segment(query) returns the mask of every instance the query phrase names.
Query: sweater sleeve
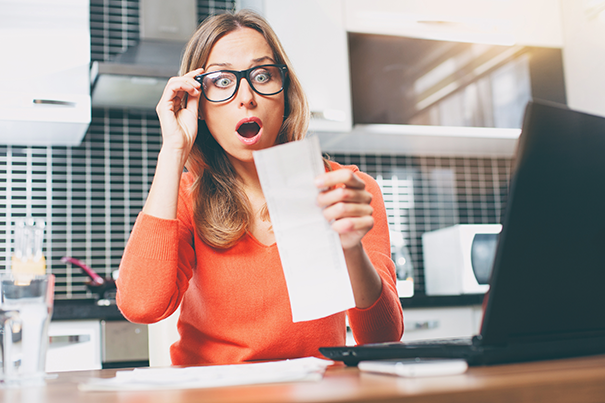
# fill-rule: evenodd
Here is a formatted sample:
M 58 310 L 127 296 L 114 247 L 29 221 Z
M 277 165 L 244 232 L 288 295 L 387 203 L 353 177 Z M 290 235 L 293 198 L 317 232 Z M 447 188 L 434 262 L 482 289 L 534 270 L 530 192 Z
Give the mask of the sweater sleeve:
M 396 278 L 395 265 L 391 258 L 388 224 L 385 206 L 380 188 L 375 180 L 370 176 L 357 170 L 356 174 L 366 183 L 366 190 L 372 194 L 372 200 L 371 205 L 373 209 L 374 226 L 363 238 L 362 243 L 365 251 L 374 267 L 382 279 L 382 291 L 377 301 L 371 306 L 365 309 L 353 308 L 347 311 L 350 326 L 357 344 L 362 344 L 393 341 L 399 341 L 403 335 L 403 312 L 396 288 Z
M 129 321 L 137 323 L 154 323 L 168 317 L 177 309 L 188 286 L 195 264 L 194 233 L 189 216 L 189 209 L 185 199 L 187 191 L 180 189 L 177 219 L 161 219 L 141 212 L 137 218 L 128 241 L 120 264 L 116 300 L 120 311 Z M 182 180 L 181 189 L 187 186 Z

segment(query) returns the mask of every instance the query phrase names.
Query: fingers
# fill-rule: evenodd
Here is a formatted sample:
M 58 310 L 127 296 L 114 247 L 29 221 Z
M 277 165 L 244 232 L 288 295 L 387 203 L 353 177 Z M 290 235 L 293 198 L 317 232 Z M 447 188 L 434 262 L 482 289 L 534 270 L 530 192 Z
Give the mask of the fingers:
M 325 207 L 341 202 L 348 203 L 360 203 L 370 205 L 373 196 L 365 190 L 365 183 L 353 172 L 347 169 L 341 169 L 336 171 L 328 172 L 317 177 L 315 183 L 322 190 L 317 199 L 318 206 Z
M 340 202 L 347 203 L 360 203 L 369 205 L 372 200 L 372 195 L 363 188 L 359 189 L 344 187 L 337 187 L 322 191 L 318 196 L 317 203 L 320 207 L 326 207 Z
M 317 204 L 322 207 L 324 216 L 331 226 L 340 236 L 342 245 L 344 249 L 358 245 L 365 234 L 372 229 L 374 222 L 372 215 L 373 209 L 370 204 L 372 200 L 372 194 L 365 190 L 365 183 L 353 172 L 347 169 L 341 169 L 320 175 L 316 179 L 316 186 L 322 189 L 317 198 Z
M 201 92 L 200 88 L 201 84 L 194 79 L 195 75 L 201 74 L 204 70 L 200 68 L 192 71 L 180 77 L 171 77 L 165 87 L 163 93 L 157 105 L 156 112 L 159 117 L 163 139 L 164 139 L 163 146 L 170 147 L 180 150 L 185 150 L 189 152 L 197 134 L 198 110 L 199 100 Z M 183 99 L 187 99 L 186 105 L 184 105 Z
M 372 207 L 368 204 L 358 203 L 350 203 L 338 202 L 340 203 L 333 204 L 323 209 L 324 216 L 329 222 L 333 222 L 340 219 L 351 217 L 362 217 L 367 216 L 371 217 L 373 211 Z
M 364 216 L 362 217 L 349 217 L 338 220 L 331 223 L 331 226 L 334 231 L 340 235 L 341 245 L 344 250 L 357 247 L 361 244 L 362 238 L 373 228 L 374 220 L 372 216 Z
M 365 216 L 363 217 L 343 219 L 333 222 L 331 226 L 338 234 L 342 235 L 353 234 L 357 234 L 361 235 L 359 239 L 373 227 L 374 221 L 371 216 Z
M 197 117 L 199 113 L 199 103 L 201 91 L 200 93 L 199 89 L 197 95 L 193 96 L 189 96 L 187 100 L 186 109 L 195 116 Z
M 322 188 L 330 188 L 341 184 L 349 188 L 360 189 L 365 189 L 365 184 L 355 173 L 348 169 L 338 169 L 338 170 L 327 172 L 318 176 L 315 181 L 317 187 Z
M 193 78 L 198 75 L 203 74 L 204 70 L 204 68 L 197 68 L 183 75 L 183 77 L 189 77 Z
M 189 94 L 188 103 L 193 101 L 196 112 L 197 110 L 197 104 L 201 91 L 200 86 L 202 85 L 193 78 L 197 75 L 205 71 L 201 68 L 192 71 L 180 77 L 172 77 L 168 82 L 165 88 L 158 104 L 156 110 L 160 119 L 165 118 L 170 118 L 182 108 L 182 100 L 185 96 L 185 94 Z
M 200 88 L 201 84 L 193 78 L 197 72 L 204 70 L 202 69 L 198 69 L 186 74 L 186 75 L 179 77 L 174 77 L 170 78 L 165 88 L 160 101 L 169 101 L 176 97 L 183 98 L 184 93 L 188 94 L 192 97 L 199 97 L 201 92 Z

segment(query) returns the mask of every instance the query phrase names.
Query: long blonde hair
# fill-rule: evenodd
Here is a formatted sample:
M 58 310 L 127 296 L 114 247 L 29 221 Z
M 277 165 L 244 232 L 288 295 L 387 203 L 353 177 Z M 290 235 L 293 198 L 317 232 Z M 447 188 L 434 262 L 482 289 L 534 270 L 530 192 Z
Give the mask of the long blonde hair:
M 185 167 L 195 178 L 191 190 L 193 200 L 194 220 L 198 235 L 210 246 L 221 249 L 226 249 L 234 245 L 247 231 L 254 214 L 242 185 L 234 169 L 224 151 L 209 132 L 205 122 L 199 121 L 197 137 Z M 199 67 L 205 67 L 213 45 L 226 34 L 241 28 L 251 28 L 262 34 L 272 50 L 275 63 L 287 65 L 288 73 L 285 86 L 285 103 L 284 120 L 277 138 L 276 145 L 304 138 L 309 123 L 310 115 L 306 97 L 281 44 L 275 33 L 267 22 L 258 14 L 249 10 L 243 10 L 236 13 L 226 13 L 209 17 L 203 22 L 187 44 L 181 65 L 179 74 L 183 75 Z M 268 219 L 266 208 L 262 218 Z

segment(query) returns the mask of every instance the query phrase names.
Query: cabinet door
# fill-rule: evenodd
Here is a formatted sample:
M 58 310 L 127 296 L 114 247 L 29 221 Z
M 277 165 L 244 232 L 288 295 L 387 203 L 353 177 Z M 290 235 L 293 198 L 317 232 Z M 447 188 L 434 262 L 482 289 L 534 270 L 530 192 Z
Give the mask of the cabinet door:
M 477 329 L 473 307 L 442 307 L 438 308 L 422 308 L 404 309 L 404 323 L 405 327 L 404 332 L 403 341 L 410 341 L 426 339 L 457 337 L 470 337 L 476 334 Z
M 302 84 L 308 98 L 312 116 L 309 131 L 349 131 L 351 127 L 351 113 L 347 37 L 343 22 L 343 0 L 264 0 L 264 15 L 277 34 Z
M 2 59 L 0 66 L 0 141 L 13 144 L 16 138 L 17 144 L 53 142 L 78 144 L 84 134 L 91 119 L 89 72 L 90 57 L 89 4 L 88 0 L 22 0 L 16 1 L 0 0 L 0 52 Z M 71 139 L 65 133 L 71 129 L 74 134 L 78 139 Z M 59 123 L 56 128 L 48 123 Z
M 561 0 L 564 29 L 564 37 L 565 45 L 563 54 L 568 105 L 569 107 L 593 114 L 605 116 L 605 79 L 602 74 L 605 69 L 605 18 L 604 2 L 581 2 L 577 0 Z
M 96 320 L 78 320 L 76 321 L 52 321 L 49 326 L 49 348 L 47 354 L 46 371 L 51 372 L 101 369 L 101 340 L 100 321 Z
M 345 26 L 348 31 L 392 35 L 397 35 L 431 39 L 525 45 L 529 46 L 562 47 L 562 35 L 560 6 L 558 0 L 510 0 L 506 1 L 462 0 L 453 1 L 449 0 L 376 0 L 369 2 L 365 0 L 346 0 L 345 5 Z

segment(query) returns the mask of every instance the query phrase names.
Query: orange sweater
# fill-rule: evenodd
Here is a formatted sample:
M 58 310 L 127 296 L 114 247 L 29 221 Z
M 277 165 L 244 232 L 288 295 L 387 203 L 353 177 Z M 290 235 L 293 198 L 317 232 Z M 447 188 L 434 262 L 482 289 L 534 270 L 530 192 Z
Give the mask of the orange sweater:
M 293 323 L 287 289 L 276 245 L 263 245 L 250 234 L 246 234 L 235 246 L 227 250 L 216 250 L 205 244 L 195 233 L 191 198 L 188 190 L 192 182 L 191 174 L 184 174 L 181 182 L 177 218 L 172 220 L 161 219 L 141 213 L 134 226 L 121 262 L 118 282 L 117 303 L 124 316 L 130 321 L 140 323 L 153 323 L 168 317 L 181 305 L 178 327 L 180 340 L 170 347 L 173 365 L 227 364 L 252 360 L 283 359 L 308 356 L 321 356 L 318 347 L 345 345 L 346 332 L 344 312 L 317 320 Z M 350 326 L 358 344 L 399 340 L 403 333 L 403 316 L 395 285 L 396 280 L 394 265 L 390 257 L 390 247 L 386 214 L 381 193 L 377 183 L 368 175 L 358 172 L 373 196 L 375 226 L 363 239 L 364 248 L 383 281 L 382 294 L 374 305 L 365 309 L 354 308 L 347 311 Z M 333 162 L 334 169 L 343 168 Z M 357 171 L 357 167 L 345 167 Z

